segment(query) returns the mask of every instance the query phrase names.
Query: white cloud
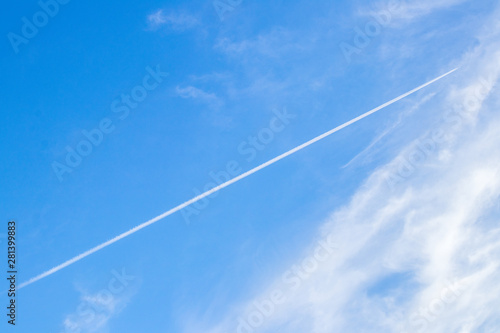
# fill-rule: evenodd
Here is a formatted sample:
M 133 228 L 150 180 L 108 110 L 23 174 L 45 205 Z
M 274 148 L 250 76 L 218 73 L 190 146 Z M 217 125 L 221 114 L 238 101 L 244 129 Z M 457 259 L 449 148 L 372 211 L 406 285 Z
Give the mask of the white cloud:
M 256 55 L 265 56 L 273 58 L 277 58 L 288 53 L 288 52 L 302 50 L 306 47 L 303 43 L 299 43 L 294 40 L 295 36 L 288 30 L 281 28 L 277 28 L 268 33 L 258 35 L 252 38 L 246 39 L 239 41 L 233 41 L 228 38 L 222 38 L 218 39 L 214 47 L 215 49 L 232 56 L 240 57 L 242 56 L 249 57 L 253 57 Z
M 183 88 L 176 86 L 175 93 L 180 97 L 186 99 L 191 99 L 198 100 L 211 106 L 211 107 L 218 108 L 222 106 L 223 102 L 213 93 L 208 93 L 203 90 L 190 85 Z
M 160 9 L 149 15 L 148 15 L 147 19 L 148 29 L 154 31 L 164 27 L 174 31 L 183 31 L 191 29 L 200 24 L 199 23 L 198 19 L 191 15 L 184 13 L 170 13 L 166 14 L 162 9 Z
M 63 323 L 63 332 L 68 333 L 72 332 L 76 333 L 95 332 L 106 327 L 110 319 L 118 313 L 124 305 L 124 301 L 111 294 L 106 296 L 98 293 L 96 294 L 90 294 L 86 293 L 81 296 L 81 302 L 77 309 L 74 313 L 67 315 Z
M 74 312 L 67 315 L 63 321 L 63 328 L 62 333 L 75 333 L 108 332 L 108 324 L 111 319 L 115 317 L 125 308 L 136 288 L 129 284 L 136 279 L 134 276 L 127 274 L 123 267 L 121 271 L 111 270 L 112 278 L 110 279 L 106 288 L 94 293 L 80 288 L 80 301 Z
M 388 0 L 383 0 L 385 1 L 380 1 L 376 9 L 371 12 L 361 12 L 361 15 L 370 15 L 377 14 L 379 15 L 388 14 L 390 18 L 391 23 L 396 24 L 402 22 L 406 22 L 418 19 L 422 17 L 440 10 L 447 9 L 465 2 L 468 0 Z

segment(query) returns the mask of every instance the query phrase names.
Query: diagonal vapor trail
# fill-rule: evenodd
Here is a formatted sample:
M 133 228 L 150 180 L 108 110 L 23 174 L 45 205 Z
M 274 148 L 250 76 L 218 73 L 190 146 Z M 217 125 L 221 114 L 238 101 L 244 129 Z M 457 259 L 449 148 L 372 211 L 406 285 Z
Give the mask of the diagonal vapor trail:
M 432 80 L 391 100 L 365 113 L 314 138 L 276 157 L 246 172 L 199 195 L 167 211 L 162 214 L 127 231 L 99 245 L 94 247 L 67 261 L 19 285 L 18 290 L 55 273 L 60 270 L 98 251 L 136 232 L 186 207 L 234 183 L 251 175 L 304 148 L 368 116 L 406 97 L 441 79 L 457 70 L 458 68 L 452 70 Z

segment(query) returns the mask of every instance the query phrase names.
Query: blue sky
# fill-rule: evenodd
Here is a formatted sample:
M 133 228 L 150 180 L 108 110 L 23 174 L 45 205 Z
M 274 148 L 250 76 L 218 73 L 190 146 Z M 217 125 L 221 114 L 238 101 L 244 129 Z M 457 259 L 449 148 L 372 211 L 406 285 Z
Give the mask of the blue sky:
M 500 327 L 498 308 L 500 249 L 498 227 L 500 186 L 498 92 L 500 41 L 499 7 L 496 1 L 437 0 L 405 1 L 218 1 L 110 1 L 94 4 L 72 1 L 61 3 L 30 38 L 23 22 L 40 19 L 41 5 L 36 1 L 7 4 L 0 24 L 5 36 L 1 45 L 2 94 L 1 217 L 18 221 L 18 282 L 24 282 L 156 216 L 202 192 L 215 175 L 233 168 L 239 174 L 459 66 L 456 72 L 373 115 L 220 191 L 217 195 L 174 214 L 18 291 L 17 332 L 314 332 L 497 332 Z M 0 241 L 4 244 L 7 226 L 0 233 Z M 3 318 L 2 330 L 12 329 Z

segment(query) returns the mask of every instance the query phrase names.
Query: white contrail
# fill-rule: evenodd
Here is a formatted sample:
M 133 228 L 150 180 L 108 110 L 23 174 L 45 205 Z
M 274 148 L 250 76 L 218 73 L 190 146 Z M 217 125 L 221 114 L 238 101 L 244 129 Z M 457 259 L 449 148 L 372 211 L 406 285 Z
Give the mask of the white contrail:
M 432 80 L 416 88 L 357 117 L 296 147 L 246 172 L 199 195 L 175 207 L 156 217 L 133 228 L 73 258 L 23 283 L 19 285 L 19 289 L 31 284 L 50 275 L 110 245 L 148 226 L 212 194 L 280 160 L 330 135 L 368 116 L 414 93 L 435 82 L 457 70 L 459 68 L 455 68 L 447 73 Z

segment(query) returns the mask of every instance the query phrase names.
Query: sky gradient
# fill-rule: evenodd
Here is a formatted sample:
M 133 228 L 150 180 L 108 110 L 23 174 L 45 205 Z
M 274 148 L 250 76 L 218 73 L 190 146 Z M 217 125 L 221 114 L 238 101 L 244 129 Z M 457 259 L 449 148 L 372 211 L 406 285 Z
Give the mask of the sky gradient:
M 364 119 L 112 245 L 18 291 L 17 328 L 1 322 L 2 329 L 23 332 L 240 332 L 497 332 L 499 328 L 499 257 L 500 131 L 498 81 L 500 73 L 500 8 L 496 1 L 437 0 L 433 1 L 275 1 L 271 3 L 244 1 L 110 1 L 98 4 L 43 0 L 8 4 L 1 23 L 5 36 L 1 46 L 2 88 L 2 218 L 18 221 L 18 283 L 26 281 L 210 189 L 457 67 L 458 71 Z M 6 225 L 0 236 L 3 248 L 7 229 Z

